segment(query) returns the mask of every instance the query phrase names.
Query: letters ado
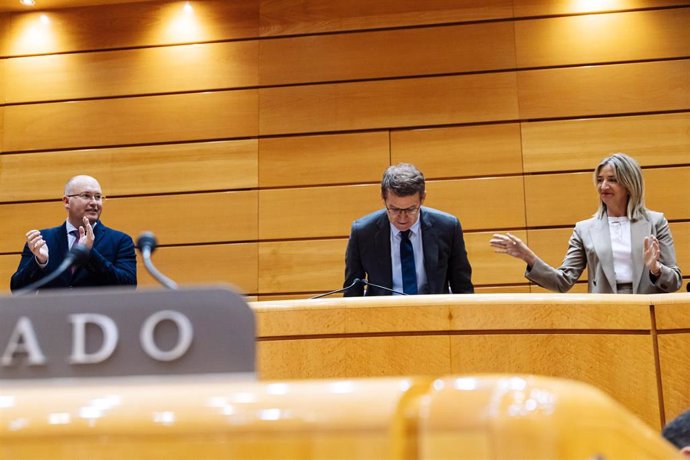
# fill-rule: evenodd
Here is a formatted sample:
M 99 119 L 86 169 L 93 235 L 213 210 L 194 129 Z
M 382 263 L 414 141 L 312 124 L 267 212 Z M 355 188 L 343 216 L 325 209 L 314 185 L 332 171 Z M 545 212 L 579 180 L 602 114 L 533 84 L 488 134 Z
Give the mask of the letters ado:
M 139 335 L 140 345 L 144 353 L 154 360 L 164 362 L 179 359 L 188 351 L 193 339 L 193 326 L 189 319 L 181 313 L 171 310 L 162 310 L 152 314 L 142 323 Z M 107 360 L 115 350 L 118 343 L 119 335 L 116 323 L 107 315 L 92 313 L 69 314 L 68 319 L 72 327 L 72 350 L 67 362 L 71 364 L 95 364 Z M 0 364 L 6 367 L 16 365 L 19 361 L 15 355 L 26 354 L 26 364 L 33 366 L 47 365 L 47 359 L 41 347 L 31 319 L 26 316 L 21 316 L 16 322 L 0 360 Z M 177 329 L 177 342 L 171 349 L 161 350 L 155 342 L 154 333 L 157 326 L 164 321 L 171 321 Z M 100 328 L 103 339 L 99 349 L 93 352 L 87 353 L 86 348 L 86 328 L 88 324 Z

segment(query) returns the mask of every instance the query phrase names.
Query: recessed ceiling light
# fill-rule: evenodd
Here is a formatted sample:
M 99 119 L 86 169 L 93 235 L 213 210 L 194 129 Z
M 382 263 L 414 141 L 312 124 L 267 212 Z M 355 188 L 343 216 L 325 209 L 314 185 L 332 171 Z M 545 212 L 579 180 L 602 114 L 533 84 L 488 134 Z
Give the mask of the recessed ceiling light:
M 24 5 L 25 6 L 34 6 L 35 4 L 35 0 L 19 0 L 20 4 Z

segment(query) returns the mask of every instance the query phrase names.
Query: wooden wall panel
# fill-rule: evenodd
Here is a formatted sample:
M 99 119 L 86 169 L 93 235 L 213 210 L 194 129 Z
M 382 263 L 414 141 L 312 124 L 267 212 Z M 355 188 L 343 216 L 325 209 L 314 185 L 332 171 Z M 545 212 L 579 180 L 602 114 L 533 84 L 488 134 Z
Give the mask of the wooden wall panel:
M 0 204 L 0 237 L 0 253 L 20 253 L 26 240 L 25 234 L 31 229 L 40 229 L 52 227 L 59 225 L 66 220 L 66 212 L 61 202 L 62 192 L 51 202 L 24 204 Z M 104 212 L 104 220 L 106 215 Z
M 104 193 L 108 196 L 181 192 L 255 188 L 258 184 L 257 139 L 244 140 L 101 149 L 0 155 L 0 201 L 12 201 L 50 199 L 62 196 L 64 185 L 70 177 L 80 174 L 91 175 L 99 180 Z
M 373 2 L 365 0 L 353 0 L 346 2 L 335 2 L 328 0 L 311 0 L 296 2 L 292 0 L 261 0 L 261 36 L 296 34 L 302 34 L 391 27 L 398 27 L 422 24 L 433 24 L 468 21 L 476 21 L 501 18 L 509 18 L 513 16 L 511 0 L 462 0 L 458 1 L 438 0 L 428 0 L 423 3 L 413 0 L 385 0 Z
M 149 196 L 110 199 L 105 202 L 101 220 L 105 225 L 126 232 L 135 240 L 140 232 L 147 230 L 154 231 L 161 245 L 255 240 L 257 236 L 257 191 L 179 195 Z M 61 225 L 66 218 L 66 213 L 61 202 L 57 199 L 50 202 L 0 205 L 0 228 L 4 236 L 0 241 L 0 252 L 20 252 L 28 230 L 33 228 L 40 229 Z M 184 209 L 184 217 L 180 214 Z
M 260 135 L 287 133 L 336 131 L 408 126 L 478 122 L 494 120 L 510 121 L 517 118 L 516 79 L 513 73 L 498 73 L 492 74 L 396 80 L 354 83 L 260 89 Z
M 423 173 L 426 179 L 509 174 L 522 174 L 522 166 L 520 125 L 515 123 L 509 124 L 482 125 L 459 127 L 405 130 L 396 130 L 391 132 L 391 163 L 408 162 L 415 164 Z
M 636 9 L 658 8 L 670 6 L 685 5 L 689 4 L 688 0 L 618 0 L 614 2 L 596 2 L 564 0 L 514 0 L 514 12 L 516 17 L 551 15 L 562 15 L 588 13 L 594 13 L 608 11 L 622 11 Z
M 309 292 L 322 293 L 342 287 L 344 276 L 344 263 L 347 238 L 330 240 L 316 240 L 273 242 L 259 242 L 259 266 L 258 289 L 259 294 L 288 292 Z
M 472 268 L 472 281 L 475 286 L 509 284 L 528 284 L 524 276 L 525 264 L 518 259 L 502 254 L 495 253 L 489 244 L 493 232 L 464 233 L 464 236 L 470 264 Z M 513 287 L 506 287 L 502 289 L 494 287 L 485 292 L 521 292 Z M 511 232 L 526 241 L 526 231 L 521 231 Z
M 526 123 L 521 123 L 522 147 L 525 172 L 584 170 L 592 170 L 605 157 L 614 152 L 624 152 L 632 156 L 643 166 L 686 164 L 690 161 L 690 112 L 668 114 L 621 117 L 593 118 Z
M 635 413 L 653 427 L 659 425 L 659 404 L 657 393 L 652 342 L 649 335 L 583 334 L 550 334 L 536 335 L 506 334 L 502 335 L 472 335 L 451 337 L 452 361 L 452 373 L 462 374 L 485 373 L 537 374 L 574 379 L 594 385 L 626 404 Z
M 517 177 L 504 177 L 458 180 L 431 181 L 427 183 L 427 198 L 425 204 L 457 216 L 460 220 L 464 231 L 506 228 L 519 228 L 525 226 L 525 218 L 523 178 Z
M 385 131 L 366 133 L 266 138 L 259 139 L 259 186 L 266 187 L 336 184 L 363 182 L 380 182 L 383 172 L 389 165 L 389 134 Z
M 500 69 L 513 69 L 515 65 L 515 50 L 513 26 L 511 22 L 498 22 L 446 27 L 419 28 L 344 34 L 307 36 L 264 40 L 260 41 L 260 85 L 350 80 L 418 75 L 442 74 Z
M 660 334 L 658 338 L 659 346 L 659 356 L 661 371 L 663 377 L 662 384 L 664 399 L 664 407 L 667 422 L 684 412 L 690 407 L 690 397 L 689 388 L 690 374 L 684 364 L 690 351 L 690 334 L 686 331 L 676 333 Z
M 190 45 L 72 54 L 58 54 L 6 59 L 6 82 L 7 102 L 45 101 L 158 93 L 232 88 L 256 86 L 258 79 L 257 59 L 258 45 L 256 41 L 237 42 Z
M 380 195 L 380 185 L 358 185 L 354 186 L 320 187 L 308 188 L 265 190 L 259 191 L 259 238 L 263 240 L 288 238 L 349 236 L 352 221 L 383 207 Z
M 539 175 L 525 177 L 525 189 L 527 216 L 527 223 L 529 227 L 540 226 L 567 225 L 587 218 L 596 211 L 599 200 L 592 178 L 592 172 L 582 173 Z M 646 190 L 646 203 L 649 208 L 664 213 L 669 220 L 684 219 L 690 215 L 690 203 L 685 199 L 690 193 L 690 167 L 677 167 L 673 168 L 648 169 L 644 171 Z
M 258 36 L 258 0 L 231 2 L 224 0 L 195 0 L 193 4 L 193 14 L 185 15 L 183 2 L 151 2 L 56 10 L 47 13 L 50 21 L 47 32 L 52 34 L 51 39 L 38 42 L 31 39 L 32 28 L 40 27 L 40 13 L 13 15 L 7 32 L 8 38 L 0 43 L 0 56 L 69 52 L 99 49 L 108 49 L 221 40 L 254 37 Z
M 229 284 L 243 293 L 257 293 L 258 266 L 257 243 L 245 243 L 243 244 L 221 244 L 194 246 L 172 247 L 162 247 L 157 249 L 153 257 L 155 265 L 161 272 L 181 285 L 200 285 Z M 138 254 L 138 281 L 140 286 L 156 286 L 160 285 L 145 271 Z
M 256 240 L 258 235 L 258 221 L 257 212 L 258 195 L 256 191 L 228 192 L 136 197 L 108 200 L 104 207 L 103 220 L 107 225 L 130 234 L 135 239 L 140 232 L 148 230 L 153 231 L 162 245 L 223 242 Z
M 19 255 L 11 254 L 0 254 L 0 295 L 10 293 L 10 281 L 11 277 L 17 269 L 20 259 Z M 18 247 L 17 251 L 21 251 L 21 247 Z
M 257 92 L 253 90 L 228 91 L 145 97 L 11 106 L 5 108 L 5 131 L 3 150 L 13 151 L 155 143 L 256 136 L 257 132 Z
M 563 17 L 521 21 L 515 21 L 515 30 L 518 67 L 537 67 L 667 58 L 687 57 L 690 53 L 690 8 Z
M 684 60 L 598 66 L 590 66 L 518 72 L 518 95 L 520 102 L 520 115 L 522 119 L 568 117 L 678 110 L 687 110 L 690 106 L 690 59 Z

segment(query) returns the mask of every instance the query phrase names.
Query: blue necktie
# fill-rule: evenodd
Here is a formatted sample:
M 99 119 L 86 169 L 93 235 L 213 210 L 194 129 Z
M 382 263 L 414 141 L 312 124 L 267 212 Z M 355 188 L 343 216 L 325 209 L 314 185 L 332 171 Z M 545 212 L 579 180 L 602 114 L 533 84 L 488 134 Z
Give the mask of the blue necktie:
M 407 294 L 418 294 L 414 254 L 413 247 L 409 237 L 410 230 L 400 232 L 401 239 L 400 250 L 401 266 L 402 270 L 403 292 Z

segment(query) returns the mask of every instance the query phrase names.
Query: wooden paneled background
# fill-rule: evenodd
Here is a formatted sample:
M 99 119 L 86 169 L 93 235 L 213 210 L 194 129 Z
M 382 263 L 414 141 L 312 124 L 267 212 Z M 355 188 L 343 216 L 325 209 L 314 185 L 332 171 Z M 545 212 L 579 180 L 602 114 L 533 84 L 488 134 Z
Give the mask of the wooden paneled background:
M 144 230 L 154 230 L 161 244 L 154 256 L 158 268 L 182 284 L 228 282 L 253 299 L 299 298 L 334 289 L 342 285 L 345 248 L 352 220 L 381 207 L 377 184 L 386 166 L 403 161 L 416 163 L 428 178 L 428 205 L 456 214 L 463 224 L 477 292 L 540 292 L 525 281 L 521 262 L 492 253 L 487 242 L 494 231 L 511 231 L 523 238 L 549 263 L 560 264 L 573 223 L 594 213 L 597 201 L 590 170 L 606 155 L 621 150 L 637 158 L 646 173 L 648 207 L 665 212 L 674 234 L 679 262 L 687 278 L 690 273 L 690 0 L 612 0 L 604 2 L 553 0 L 198 0 L 187 3 L 154 1 L 0 15 L 0 289 L 7 291 L 27 229 L 58 225 L 65 217 L 59 201 L 66 179 L 80 173 L 97 176 L 108 196 L 102 221 L 135 237 Z M 140 265 L 140 285 L 154 284 Z

